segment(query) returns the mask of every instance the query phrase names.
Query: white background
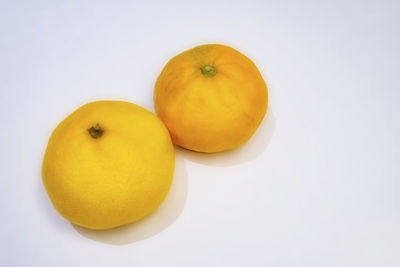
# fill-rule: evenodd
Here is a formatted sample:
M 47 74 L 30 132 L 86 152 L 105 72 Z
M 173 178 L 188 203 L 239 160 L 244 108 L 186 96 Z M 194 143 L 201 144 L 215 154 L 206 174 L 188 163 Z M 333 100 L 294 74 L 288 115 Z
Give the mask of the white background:
M 3 1 L 0 7 L 0 266 L 59 266 L 105 266 L 198 266 L 339 267 L 400 266 L 400 84 L 399 80 L 400 58 L 400 3 L 396 1 L 217 1 L 115 1 Z M 134 102 L 153 111 L 152 92 L 155 81 L 162 68 L 171 57 L 194 46 L 206 43 L 223 43 L 234 47 L 250 57 L 258 66 L 268 84 L 270 100 L 268 114 L 253 138 L 244 146 L 234 151 L 215 155 L 203 155 L 176 149 L 176 171 L 171 192 L 159 210 L 151 216 L 135 224 L 109 231 L 95 232 L 72 226 L 54 210 L 42 185 L 40 173 L 42 159 L 48 138 L 57 124 L 78 106 L 98 99 L 116 99 Z

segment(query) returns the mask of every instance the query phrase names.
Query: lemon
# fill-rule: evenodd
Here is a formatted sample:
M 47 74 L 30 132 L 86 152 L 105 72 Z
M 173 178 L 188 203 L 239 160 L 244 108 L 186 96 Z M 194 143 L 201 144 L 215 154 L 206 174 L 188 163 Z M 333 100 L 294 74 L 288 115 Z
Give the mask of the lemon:
M 50 137 L 43 161 L 42 172 L 43 182 L 50 198 L 56 209 L 67 219 L 74 224 L 93 229 L 107 229 L 130 223 L 138 220 L 153 212 L 162 202 L 169 190 L 172 180 L 174 168 L 174 150 L 168 131 L 160 119 L 150 112 L 134 104 L 120 101 L 99 101 L 84 105 L 72 113 L 58 125 Z
M 223 45 L 212 44 L 199 46 L 184 52 L 171 59 L 162 71 L 158 78 L 155 86 L 154 97 L 156 112 L 169 129 L 173 142 L 178 145 L 187 149 L 202 152 L 218 152 L 233 149 L 245 143 L 255 132 L 262 120 L 267 110 L 268 98 L 267 86 L 261 74 L 255 64 L 247 57 L 233 48 Z

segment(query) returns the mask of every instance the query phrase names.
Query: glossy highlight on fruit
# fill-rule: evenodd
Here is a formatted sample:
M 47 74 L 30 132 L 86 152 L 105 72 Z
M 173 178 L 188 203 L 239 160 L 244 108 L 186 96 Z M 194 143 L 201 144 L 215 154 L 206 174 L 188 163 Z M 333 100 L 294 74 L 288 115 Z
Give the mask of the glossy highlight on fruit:
M 154 99 L 156 112 L 169 129 L 173 142 L 184 148 L 200 152 L 218 152 L 233 149 L 245 143 L 255 132 L 262 120 L 267 110 L 268 98 L 267 86 L 255 64 L 247 57 L 231 47 L 217 44 L 199 46 L 184 52 L 171 59 L 162 71 L 157 80 L 154 92 Z
M 67 219 L 74 224 L 93 229 L 107 229 L 130 223 L 139 220 L 152 212 L 162 203 L 168 192 L 172 181 L 174 168 L 174 149 L 167 129 L 159 118 L 145 109 L 134 104 L 121 101 L 98 101 L 84 105 L 72 113 L 57 126 L 50 138 L 45 154 L 42 167 L 42 177 L 49 196 L 56 209 Z

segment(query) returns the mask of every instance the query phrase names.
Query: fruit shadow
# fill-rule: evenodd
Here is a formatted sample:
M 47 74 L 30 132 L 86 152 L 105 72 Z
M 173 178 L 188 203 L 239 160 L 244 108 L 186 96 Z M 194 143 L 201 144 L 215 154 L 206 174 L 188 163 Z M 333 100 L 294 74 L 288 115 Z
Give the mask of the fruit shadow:
M 236 149 L 228 151 L 216 153 L 201 153 L 188 150 L 183 148 L 177 147 L 177 150 L 181 152 L 184 157 L 193 162 L 216 167 L 225 167 L 244 163 L 253 160 L 263 153 L 266 149 L 271 140 L 276 127 L 276 120 L 274 114 L 270 108 L 254 135 L 242 146 Z
M 164 230 L 174 223 L 183 211 L 187 199 L 188 183 L 188 177 L 183 155 L 180 151 L 176 151 L 175 156 L 175 171 L 173 181 L 169 192 L 163 203 L 161 205 L 154 213 L 134 223 L 107 230 L 93 230 L 74 225 L 73 226 L 78 233 L 87 238 L 103 243 L 115 245 L 124 245 L 146 239 L 156 235 Z

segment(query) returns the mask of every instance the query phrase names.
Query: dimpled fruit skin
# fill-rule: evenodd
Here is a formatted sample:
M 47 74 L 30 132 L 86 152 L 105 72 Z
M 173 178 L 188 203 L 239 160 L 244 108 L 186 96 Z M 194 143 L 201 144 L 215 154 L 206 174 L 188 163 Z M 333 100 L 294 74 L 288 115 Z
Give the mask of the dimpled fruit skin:
M 268 100 L 267 87 L 258 69 L 250 59 L 231 47 L 215 44 L 209 44 L 196 47 L 180 54 L 169 61 L 160 74 L 155 85 L 154 99 L 156 111 L 168 128 L 174 143 L 187 149 L 202 152 L 218 152 L 235 148 L 243 144 L 251 137 L 258 127 L 266 113 Z M 216 72 L 214 76 L 210 77 L 203 74 L 200 68 L 208 64 L 213 66 Z
M 108 229 L 136 221 L 153 212 L 161 203 L 169 191 L 172 180 L 174 168 L 174 152 L 172 143 L 167 129 L 159 118 L 145 109 L 134 104 L 120 101 L 100 101 L 87 104 L 79 108 L 59 124 L 51 136 L 46 150 L 42 167 L 42 177 L 49 196 L 56 209 L 67 219 L 74 224 L 93 229 Z M 94 139 L 87 130 L 98 123 L 104 131 L 102 136 Z

